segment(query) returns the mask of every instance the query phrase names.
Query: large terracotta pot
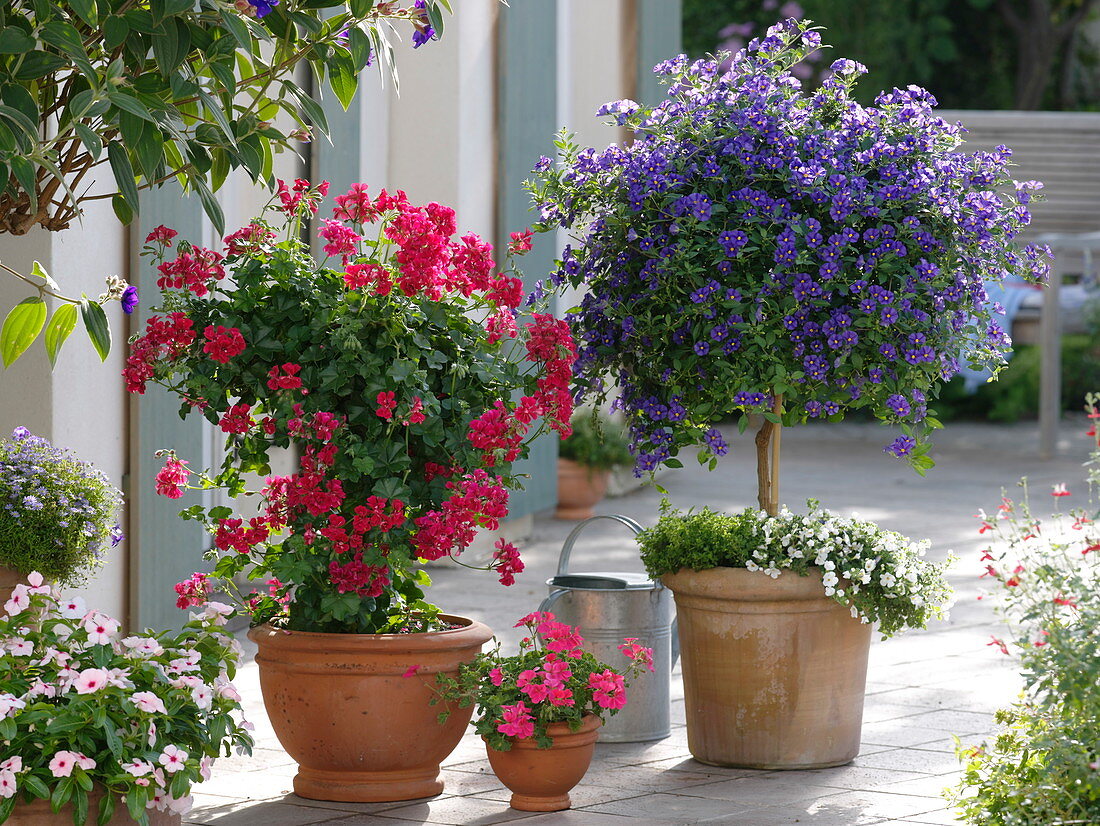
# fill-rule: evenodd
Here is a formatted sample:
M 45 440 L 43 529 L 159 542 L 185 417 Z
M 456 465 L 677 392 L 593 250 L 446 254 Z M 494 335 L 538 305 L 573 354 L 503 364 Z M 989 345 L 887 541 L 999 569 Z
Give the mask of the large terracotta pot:
M 473 660 L 493 634 L 484 624 L 464 618 L 443 616 L 443 620 L 461 627 L 437 632 L 381 635 L 331 634 L 278 630 L 266 625 L 252 629 L 248 635 L 259 647 L 257 658 L 264 705 L 280 743 L 300 767 L 293 783 L 295 793 L 305 798 L 346 802 L 383 802 L 429 797 L 441 793 L 440 763 L 456 748 L 473 711 L 442 703 L 431 707 L 437 673 L 456 674 L 460 664 Z M 447 707 L 452 713 L 445 724 L 438 724 L 437 717 Z M 404 676 L 411 666 L 419 666 L 415 675 Z
M 591 468 L 568 459 L 558 458 L 558 503 L 554 514 L 557 519 L 582 520 L 594 516 L 593 507 L 605 497 L 610 474 L 610 470 Z
M 19 584 L 26 584 L 27 580 L 26 576 L 20 572 L 12 568 L 0 564 L 0 608 L 8 601 L 15 586 Z
M 74 821 L 71 805 L 65 805 L 56 815 L 52 810 L 49 800 L 37 799 L 30 803 L 21 802 L 17 804 L 10 818 L 5 822 L 5 826 L 73 826 Z M 118 798 L 112 818 L 106 822 L 106 826 L 132 826 L 138 822 L 130 816 L 124 800 Z M 154 810 L 147 810 L 149 826 L 180 826 L 182 819 L 180 815 Z M 102 793 L 96 788 L 89 795 L 89 812 L 85 821 L 85 826 L 94 826 L 97 822 Z
M 548 734 L 553 738 L 553 745 L 548 749 L 538 749 L 534 738 L 514 740 L 510 751 L 499 751 L 487 746 L 488 759 L 498 779 L 512 792 L 510 807 L 523 811 L 548 812 L 568 809 L 572 804 L 568 793 L 583 778 L 592 760 L 601 720 L 592 714 L 583 719 L 581 728 L 577 732 L 570 731 L 568 723 L 553 723 L 548 726 Z
M 695 572 L 685 568 L 660 578 L 674 593 L 684 679 L 689 750 L 698 761 L 714 765 L 769 769 L 804 769 L 843 765 L 858 755 L 871 627 L 853 618 L 849 610 L 824 594 L 820 569 L 803 578 L 788 570 L 776 578 L 739 568 L 718 568 Z

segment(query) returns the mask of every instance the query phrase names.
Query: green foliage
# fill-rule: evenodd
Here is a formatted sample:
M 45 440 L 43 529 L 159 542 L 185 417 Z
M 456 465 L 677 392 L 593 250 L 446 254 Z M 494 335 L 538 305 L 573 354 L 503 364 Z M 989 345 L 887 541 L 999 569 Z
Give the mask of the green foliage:
M 872 522 L 841 518 L 819 508 L 816 502 L 808 502 L 809 513 L 798 516 L 785 508 L 773 517 L 751 508 L 732 515 L 709 510 L 678 512 L 665 499 L 658 523 L 639 535 L 642 560 L 653 577 L 687 568 L 696 571 L 720 567 L 741 567 L 777 578 L 784 570 L 806 576 L 812 568 L 822 569 L 825 594 L 848 607 L 864 622 L 875 622 L 884 639 L 906 628 L 924 628 L 932 618 L 941 617 L 952 592 L 943 575 L 949 563 L 935 563 L 923 559 L 928 542 L 916 544 L 897 533 L 880 528 Z
M 388 39 L 391 21 L 404 20 L 423 32 L 432 23 L 439 35 L 449 0 L 427 0 L 424 9 L 367 2 L 318 2 L 285 0 L 260 18 L 254 5 L 207 0 L 192 2 L 133 2 L 129 0 L 82 0 L 67 3 L 9 2 L 0 5 L 0 177 L 0 232 L 24 233 L 36 225 L 60 231 L 79 215 L 82 203 L 112 194 L 90 194 L 88 184 L 106 171 L 114 178 L 116 212 L 126 223 L 139 211 L 138 191 L 174 179 L 200 196 L 215 226 L 221 231 L 221 212 L 212 196 L 233 169 L 243 168 L 253 180 L 270 185 L 274 154 L 294 148 L 312 133 L 327 134 L 325 115 L 295 73 L 303 60 L 310 69 L 310 82 L 319 93 L 333 93 L 346 108 L 356 91 L 358 74 L 373 60 L 392 74 L 394 54 Z
M 1025 478 L 1020 502 L 1004 496 L 995 514 L 978 513 L 993 540 L 982 556 L 998 609 L 1008 628 L 1007 640 L 993 638 L 1006 654 L 1013 645 L 1019 657 L 1025 689 L 1019 701 L 997 713 L 998 735 L 976 748 L 959 748 L 964 774 L 951 795 L 965 822 L 974 826 L 1042 826 L 1049 824 L 1088 824 L 1100 822 L 1100 666 L 1096 643 L 1100 627 L 1100 538 L 1096 526 L 1097 510 L 1094 496 L 1086 506 L 1042 518 L 1032 512 Z M 1100 478 L 1100 447 L 1095 444 L 1089 463 L 1089 488 L 1094 494 Z M 1090 394 L 1086 405 L 1095 419 L 1100 397 Z M 1055 487 L 1056 503 L 1062 503 L 1062 487 Z
M 572 434 L 561 441 L 559 448 L 559 456 L 594 469 L 606 469 L 631 464 L 632 460 L 624 430 L 622 426 L 594 408 L 588 411 L 580 411 L 571 419 Z
M 1016 345 L 1013 349 L 1013 356 L 995 382 L 984 383 L 973 393 L 968 393 L 961 378 L 957 377 L 947 384 L 936 404 L 941 419 L 975 419 L 1004 422 L 1013 422 L 1037 417 L 1040 394 L 1041 350 L 1035 345 Z M 1079 411 L 1090 389 L 1100 385 L 1100 340 L 1094 334 L 1063 335 L 1061 369 L 1061 410 L 1066 411 Z
M 863 0 L 855 4 L 849 0 L 800 0 L 795 16 L 807 16 L 829 29 L 834 48 L 822 55 L 820 63 L 809 63 L 813 73 L 837 56 L 843 55 L 869 66 L 876 89 L 918 84 L 930 90 L 945 108 L 1002 109 L 1013 108 L 1016 45 L 1012 33 L 992 8 L 989 0 Z M 720 32 L 731 24 L 751 24 L 750 36 L 759 36 L 780 17 L 780 9 L 766 9 L 759 0 L 684 0 L 682 23 L 683 48 L 693 58 L 725 48 L 739 48 Z M 870 103 L 873 96 L 868 88 L 855 93 L 861 103 Z
M 117 518 L 122 502 L 121 493 L 113 487 L 105 476 L 88 463 L 79 461 L 67 452 L 53 447 L 44 439 L 32 436 L 25 428 L 17 428 L 10 440 L 0 440 L 0 563 L 25 574 L 36 570 L 52 580 L 67 584 L 80 581 L 85 573 L 100 564 L 103 549 L 109 540 L 121 538 Z
M 230 681 L 240 663 L 239 646 L 223 632 L 225 606 L 210 605 L 202 616 L 189 621 L 178 634 L 145 632 L 145 636 L 124 637 L 118 621 L 95 611 L 86 612 L 80 599 L 62 601 L 58 592 L 33 575 L 12 594 L 21 603 L 0 614 L 0 637 L 8 646 L 0 662 L 0 739 L 4 744 L 1 777 L 15 785 L 16 795 L 0 799 L 0 822 L 6 821 L 19 800 L 48 799 L 57 807 L 72 802 L 75 823 L 84 824 L 92 788 L 106 793 L 95 816 L 105 823 L 110 811 L 124 801 L 137 823 L 147 824 L 147 805 L 170 805 L 174 811 L 185 810 L 191 786 L 202 781 L 213 759 L 237 750 L 250 753 L 252 741 L 242 722 L 233 717 L 241 712 L 239 696 Z M 49 764 L 56 759 L 68 761 L 69 772 L 54 771 Z M 169 767 L 167 755 L 177 760 Z

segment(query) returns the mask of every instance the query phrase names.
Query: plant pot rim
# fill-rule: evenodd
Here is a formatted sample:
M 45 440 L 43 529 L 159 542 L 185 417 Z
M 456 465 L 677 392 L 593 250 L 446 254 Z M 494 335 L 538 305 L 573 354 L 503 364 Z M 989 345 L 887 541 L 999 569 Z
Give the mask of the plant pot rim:
M 373 643 L 381 645 L 395 644 L 412 649 L 423 647 L 437 648 L 436 640 L 459 640 L 468 636 L 470 642 L 479 637 L 486 643 L 494 634 L 489 627 L 478 620 L 451 614 L 439 614 L 441 620 L 461 624 L 461 627 L 432 631 L 421 631 L 405 633 L 371 634 L 321 632 L 304 631 L 278 628 L 268 623 L 252 627 L 247 633 L 248 639 L 258 643 L 262 640 L 276 645 L 281 641 L 290 642 L 290 637 L 308 643 L 311 647 L 315 644 L 328 648 L 357 648 Z
M 552 748 L 567 747 L 574 744 L 570 741 L 574 738 L 587 738 L 605 722 L 597 715 L 589 713 L 583 716 L 581 727 L 575 731 L 569 729 L 569 721 L 552 722 L 547 724 L 547 734 L 553 738 L 554 742 Z M 525 749 L 530 748 L 537 748 L 536 738 L 532 736 L 524 738 L 510 738 L 513 746 Z M 497 751 L 488 745 L 487 739 L 482 735 L 482 739 L 490 750 Z
M 749 601 L 771 601 L 777 599 L 811 600 L 820 599 L 835 602 L 833 598 L 825 594 L 822 580 L 824 568 L 811 565 L 805 577 L 792 570 L 785 569 L 774 579 L 761 571 L 751 571 L 744 567 L 732 567 L 720 566 L 696 571 L 689 568 L 682 568 L 674 572 L 662 574 L 658 577 L 660 582 L 675 593 L 707 596 Z

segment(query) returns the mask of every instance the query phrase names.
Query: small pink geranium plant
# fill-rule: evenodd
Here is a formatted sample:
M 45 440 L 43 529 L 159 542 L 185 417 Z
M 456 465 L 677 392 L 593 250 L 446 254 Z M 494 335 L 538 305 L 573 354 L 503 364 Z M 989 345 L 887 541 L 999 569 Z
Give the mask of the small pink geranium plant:
M 240 697 L 231 681 L 241 658 L 238 643 L 222 630 L 229 607 L 209 602 L 177 634 L 148 632 L 127 637 L 117 620 L 86 607 L 80 597 L 64 598 L 35 571 L 0 606 L 0 824 L 8 820 L 20 802 L 48 798 L 56 808 L 71 803 L 75 822 L 105 822 L 118 807 L 125 807 L 134 820 L 145 826 L 149 809 L 185 813 L 191 808 L 190 787 L 209 778 L 213 759 L 234 749 L 251 752 L 250 725 L 240 717 Z M 89 812 L 91 791 L 103 793 L 97 811 Z
M 499 641 L 493 650 L 462 666 L 456 679 L 440 673 L 436 681 L 441 687 L 438 699 L 453 701 L 463 708 L 475 703 L 477 709 L 472 724 L 492 749 L 510 751 L 513 740 L 534 737 L 539 748 L 549 748 L 553 741 L 546 730 L 549 724 L 567 722 L 573 730 L 579 729 L 584 716 L 595 715 L 602 719 L 617 712 L 627 704 L 626 684 L 644 669 L 653 671 L 653 650 L 640 645 L 636 639 L 628 638 L 618 647 L 629 663 L 620 671 L 581 648 L 584 641 L 577 628 L 558 621 L 551 612 L 533 612 L 520 620 L 515 627 L 526 627 L 530 634 L 520 642 L 520 654 L 508 656 L 501 655 Z M 441 723 L 450 712 L 440 714 Z

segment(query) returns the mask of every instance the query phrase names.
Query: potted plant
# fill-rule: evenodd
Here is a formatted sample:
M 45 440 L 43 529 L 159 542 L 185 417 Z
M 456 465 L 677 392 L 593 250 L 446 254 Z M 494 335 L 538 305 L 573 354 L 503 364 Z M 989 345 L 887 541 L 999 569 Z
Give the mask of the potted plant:
M 234 749 L 251 752 L 250 725 L 240 718 L 240 698 L 231 681 L 240 659 L 239 645 L 220 629 L 231 607 L 211 602 L 179 632 L 124 636 L 119 621 L 94 610 L 87 610 L 81 598 L 65 598 L 35 571 L 11 593 L 0 616 L 0 741 L 5 742 L 0 767 L 0 822 L 51 824 L 135 823 L 147 826 L 178 824 L 191 805 L 190 787 L 209 777 L 213 759 Z
M 633 464 L 623 427 L 597 410 L 578 412 L 571 421 L 572 433 L 559 444 L 558 473 L 558 502 L 554 517 L 561 519 L 586 519 L 593 515 L 592 506 L 602 500 L 606 494 L 610 472 L 615 467 Z
M 51 581 L 66 585 L 77 583 L 89 572 L 101 564 L 104 548 L 122 541 L 123 535 L 117 520 L 122 501 L 121 494 L 99 470 L 19 426 L 13 432 L 10 439 L 0 439 L 0 558 L 0 598 L 6 601 L 12 589 L 32 571 L 37 571 Z
M 293 788 L 304 797 L 348 801 L 396 800 L 430 796 L 442 790 L 438 765 L 457 744 L 466 722 L 456 713 L 447 727 L 436 726 L 429 688 L 418 689 L 401 676 L 415 663 L 426 673 L 456 673 L 460 663 L 473 659 L 492 634 L 481 622 L 443 615 L 424 598 L 429 579 L 422 562 L 460 555 L 480 529 L 494 530 L 507 514 L 512 462 L 525 454 L 528 440 L 551 428 L 567 435 L 572 407 L 568 386 L 574 349 L 567 325 L 544 313 L 516 321 L 524 290 L 518 276 L 496 271 L 490 246 L 471 233 L 457 238 L 454 211 L 438 204 L 413 205 L 403 193 L 370 195 L 361 183 L 336 198 L 335 218 L 320 222 L 326 261 L 314 262 L 300 232 L 326 187 L 299 181 L 281 188 L 269 211 L 279 223 L 259 219 L 227 237 L 223 253 L 176 242 L 167 228 L 151 234 L 148 252 L 159 262 L 164 314 L 154 316 L 133 344 L 126 371 L 128 387 L 139 394 L 151 380 L 179 394 L 185 414 L 195 409 L 228 435 L 221 472 L 193 472 L 182 458 L 170 454 L 157 480 L 161 493 L 179 497 L 183 487 L 225 488 L 231 497 L 244 494 L 243 473 L 267 476 L 252 511 L 236 516 L 226 507 L 188 509 L 182 516 L 204 520 L 213 536 L 213 581 L 202 576 L 179 587 L 181 599 L 202 601 L 215 580 L 233 594 L 240 573 L 270 583 L 263 593 L 234 595 L 253 623 L 265 703 L 284 748 L 301 764 Z M 489 566 L 507 586 L 524 567 L 515 546 L 500 539 Z M 269 453 L 273 447 L 294 447 L 299 465 L 290 476 L 270 476 Z M 511 251 L 520 254 L 531 247 L 527 236 L 516 232 Z
M 728 73 L 711 60 L 676 58 L 655 67 L 668 80 L 667 98 L 653 107 L 622 100 L 603 107 L 635 140 L 600 152 L 560 139 L 561 167 L 542 157 L 530 187 L 543 219 L 536 229 L 570 228 L 575 237 L 551 281 L 588 289 L 578 308 L 568 317 L 577 332 L 579 397 L 598 403 L 615 393 L 628 421 L 637 474 L 680 464 L 679 451 L 702 444 L 698 459 L 712 468 L 729 447 L 718 423 L 733 416 L 745 430 L 753 413 L 761 423 L 756 442 L 759 507 L 774 518 L 779 515 L 778 462 L 781 428 L 815 419 L 835 421 L 860 408 L 902 431 L 885 449 L 923 473 L 932 465 L 927 436 L 939 423 L 927 407 L 962 363 L 1000 367 L 1008 340 L 985 305 L 985 284 L 1013 272 L 1035 281 L 1046 271 L 1043 250 L 1012 242 L 1030 219 L 1027 204 L 1037 182 L 1014 183 L 1008 175 L 1009 151 L 957 153 L 962 129 L 935 116 L 933 96 L 915 87 L 882 93 L 871 108 L 856 103 L 851 90 L 865 68 L 851 60 L 838 59 L 818 89 L 804 91 L 790 69 L 821 46 L 820 35 L 806 23 L 788 19 L 733 57 Z M 684 645 L 685 683 L 707 678 L 711 701 L 735 716 L 736 708 L 708 678 L 707 664 Z M 806 683 L 826 708 L 843 691 Z M 786 572 L 774 581 L 756 574 L 756 582 L 783 590 L 794 575 Z M 675 593 L 681 619 L 693 597 L 682 588 Z M 689 727 L 698 732 L 697 709 L 689 708 Z M 604 381 L 610 375 L 619 381 L 618 392 Z
M 686 705 L 697 715 L 688 732 L 690 752 L 702 762 L 766 768 L 838 764 L 850 761 L 858 752 L 868 646 L 872 625 L 886 638 L 908 628 L 921 628 L 942 615 L 952 593 L 943 575 L 947 565 L 924 560 L 928 541 L 918 544 L 865 520 L 837 517 L 809 501 L 806 515 L 784 509 L 774 516 L 753 508 L 733 515 L 711 511 L 679 513 L 665 499 L 658 524 L 638 535 L 642 557 L 648 571 L 678 595 L 678 625 L 683 657 L 691 657 L 693 668 L 707 671 L 706 679 L 685 679 Z M 718 704 L 709 693 L 717 683 L 730 688 L 730 698 Z M 820 686 L 828 686 L 834 700 L 822 714 Z M 726 713 L 727 702 L 739 709 L 736 718 Z M 726 598 L 727 590 L 739 593 L 736 602 Z
M 606 715 L 614 715 L 627 704 L 626 682 L 643 668 L 653 669 L 652 650 L 639 645 L 635 639 L 625 639 L 619 650 L 631 661 L 626 670 L 618 671 L 582 649 L 583 641 L 578 629 L 558 621 L 551 612 L 535 612 L 522 618 L 515 627 L 526 627 L 529 635 L 521 641 L 519 655 L 502 656 L 499 645 L 460 667 L 457 676 L 438 675 L 439 697 L 461 708 L 477 706 L 473 726 L 486 742 L 489 761 L 500 780 L 513 792 L 510 807 L 523 811 L 557 811 L 571 807 L 569 792 L 583 777 L 592 759 L 599 728 Z M 440 720 L 446 720 L 451 711 L 442 711 Z

